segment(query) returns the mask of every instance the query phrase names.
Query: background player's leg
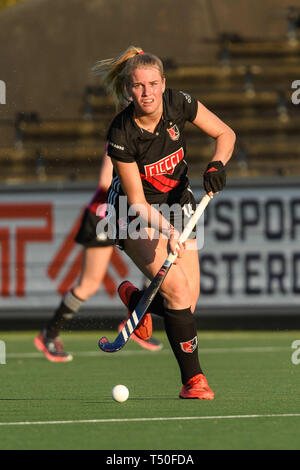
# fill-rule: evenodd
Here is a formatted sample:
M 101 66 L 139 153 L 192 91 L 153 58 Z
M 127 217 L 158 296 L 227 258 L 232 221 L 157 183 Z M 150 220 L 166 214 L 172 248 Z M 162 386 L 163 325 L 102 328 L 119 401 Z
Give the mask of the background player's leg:
M 59 306 L 46 327 L 47 335 L 48 337 L 53 338 L 57 336 L 59 332 L 73 316 L 74 314 L 78 312 L 84 302 L 97 292 L 103 280 L 112 254 L 113 249 L 112 245 L 107 247 L 92 247 L 84 249 L 83 263 L 79 283 L 74 287 L 63 297 Z
M 84 302 L 97 292 L 104 279 L 114 248 L 113 246 L 100 247 L 89 247 L 84 249 L 83 263 L 80 277 L 77 285 L 64 295 L 57 309 L 45 328 L 35 340 L 35 343 L 38 348 L 48 355 L 48 358 L 63 360 L 63 358 L 70 361 L 70 355 L 64 352 L 62 343 L 57 338 L 60 332 L 72 318 L 79 310 Z M 150 338 L 148 342 L 141 340 L 137 341 L 140 346 L 153 351 L 160 350 L 162 346 L 159 341 Z M 55 355 L 48 352 L 48 342 L 51 346 Z M 57 354 L 59 349 L 59 357 Z M 135 340 L 134 336 L 132 339 Z
M 113 251 L 113 246 L 107 246 L 105 247 L 91 247 L 85 249 L 81 273 L 78 284 L 72 289 L 74 294 L 83 301 L 87 300 L 97 292 L 104 279 Z
M 65 294 L 54 314 L 46 326 L 35 339 L 34 343 L 38 350 L 42 351 L 49 360 L 55 362 L 66 362 L 72 360 L 72 356 L 68 353 L 64 351 L 64 347 L 58 336 L 60 331 L 79 309 L 86 300 L 97 291 L 104 277 L 112 252 L 113 246 L 105 247 L 86 248 L 84 252 L 83 262 L 80 280 L 78 285 Z

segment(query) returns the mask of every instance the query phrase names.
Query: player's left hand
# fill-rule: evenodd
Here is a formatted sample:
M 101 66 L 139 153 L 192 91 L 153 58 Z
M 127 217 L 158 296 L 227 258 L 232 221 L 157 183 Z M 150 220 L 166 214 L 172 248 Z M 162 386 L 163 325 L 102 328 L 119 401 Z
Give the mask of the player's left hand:
M 224 165 L 221 161 L 211 161 L 208 165 L 204 173 L 203 178 L 203 184 L 206 192 L 210 195 L 213 193 L 217 193 L 223 189 L 226 183 L 226 173 Z

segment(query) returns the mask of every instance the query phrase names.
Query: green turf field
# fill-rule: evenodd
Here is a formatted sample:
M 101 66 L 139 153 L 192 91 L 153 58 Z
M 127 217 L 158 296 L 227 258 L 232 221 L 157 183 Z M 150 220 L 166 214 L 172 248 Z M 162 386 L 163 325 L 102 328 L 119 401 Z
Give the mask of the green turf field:
M 6 364 L 0 364 L 0 449 L 78 449 L 135 450 L 148 449 L 164 450 L 227 449 L 300 449 L 300 365 L 292 363 L 292 342 L 300 339 L 300 332 L 199 332 L 200 360 L 211 387 L 215 393 L 215 400 L 179 400 L 180 383 L 178 369 L 163 331 L 154 334 L 164 342 L 164 349 L 159 352 L 148 352 L 131 341 L 121 352 L 110 354 L 100 351 L 97 346 L 98 338 L 105 334 L 112 340 L 116 332 L 72 332 L 62 335 L 67 350 L 74 353 L 74 361 L 64 364 L 50 363 L 33 346 L 34 332 L 0 332 L 0 338 L 6 344 Z M 113 401 L 110 394 L 112 387 L 120 382 L 129 388 L 130 396 L 127 402 L 120 404 Z

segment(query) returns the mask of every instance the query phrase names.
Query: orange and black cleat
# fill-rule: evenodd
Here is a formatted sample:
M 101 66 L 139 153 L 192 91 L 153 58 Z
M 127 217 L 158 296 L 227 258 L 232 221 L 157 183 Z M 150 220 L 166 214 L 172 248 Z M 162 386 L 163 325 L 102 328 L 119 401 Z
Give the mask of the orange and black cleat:
M 153 337 L 151 337 L 147 340 L 142 339 L 138 337 L 135 333 L 131 333 L 133 334 L 129 338 L 138 344 L 143 348 L 150 351 L 159 351 L 163 348 L 163 344 L 160 341 Z M 124 327 L 125 321 L 119 325 L 118 330 L 119 332 Z
M 136 336 L 143 340 L 148 340 L 152 335 L 152 318 L 150 313 L 146 313 L 141 320 L 138 325 L 134 332 Z M 132 283 L 128 281 L 123 281 L 118 288 L 118 293 L 120 298 L 124 304 L 128 307 L 130 301 L 131 295 L 138 290 Z M 132 312 L 128 309 L 128 319 Z
M 210 399 L 208 400 L 214 399 L 214 393 L 208 385 L 206 377 L 202 374 L 198 374 L 193 377 L 183 386 L 179 395 L 179 398 L 186 399 Z

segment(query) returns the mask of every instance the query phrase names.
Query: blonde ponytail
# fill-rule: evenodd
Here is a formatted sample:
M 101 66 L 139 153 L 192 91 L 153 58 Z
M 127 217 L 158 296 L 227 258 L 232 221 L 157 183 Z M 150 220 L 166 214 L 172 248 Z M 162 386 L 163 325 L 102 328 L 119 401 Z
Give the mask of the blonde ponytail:
M 128 84 L 131 73 L 135 68 L 145 66 L 156 66 L 159 70 L 163 79 L 163 65 L 160 59 L 152 54 L 146 53 L 139 47 L 129 46 L 119 57 L 98 61 L 92 69 L 93 75 L 100 75 L 103 86 L 105 87 L 107 91 L 113 98 L 117 106 L 118 107 L 122 107 L 124 103 L 129 101 L 128 92 L 127 94 L 126 85 Z

